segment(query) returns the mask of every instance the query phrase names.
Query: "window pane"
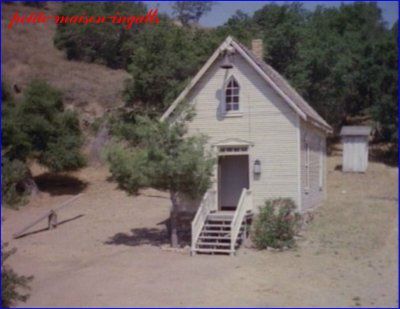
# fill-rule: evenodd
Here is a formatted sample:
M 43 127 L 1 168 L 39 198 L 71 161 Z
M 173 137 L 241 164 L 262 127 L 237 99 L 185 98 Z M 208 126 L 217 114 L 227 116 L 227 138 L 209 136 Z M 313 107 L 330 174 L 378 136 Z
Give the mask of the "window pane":
M 239 96 L 240 88 L 238 82 L 232 77 L 226 86 L 225 91 L 225 110 L 228 111 L 233 111 L 231 110 L 238 111 L 239 109 Z

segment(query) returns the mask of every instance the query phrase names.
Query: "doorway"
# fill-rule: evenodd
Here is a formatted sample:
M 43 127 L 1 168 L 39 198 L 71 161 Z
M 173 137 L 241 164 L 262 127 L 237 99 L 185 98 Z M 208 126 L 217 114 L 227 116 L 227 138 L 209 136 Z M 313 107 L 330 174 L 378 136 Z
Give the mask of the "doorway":
M 234 211 L 236 208 L 240 198 L 243 188 L 249 188 L 249 155 L 228 155 L 218 157 L 218 190 L 219 210 L 227 210 Z

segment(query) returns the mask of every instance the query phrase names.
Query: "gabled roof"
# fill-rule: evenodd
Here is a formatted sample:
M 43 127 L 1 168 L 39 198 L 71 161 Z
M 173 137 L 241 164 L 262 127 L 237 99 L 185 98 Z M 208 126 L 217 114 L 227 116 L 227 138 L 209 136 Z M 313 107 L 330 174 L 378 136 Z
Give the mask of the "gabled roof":
M 231 37 L 229 35 L 227 38 L 212 55 L 201 69 L 195 76 L 189 84 L 168 109 L 161 118 L 162 121 L 166 119 L 173 111 L 180 102 L 181 102 L 219 56 L 222 51 L 229 47 L 233 47 L 261 76 L 291 107 L 302 119 L 322 129 L 327 132 L 331 133 L 332 129 L 328 123 L 309 105 L 287 81 L 269 65 L 262 60 L 258 58 L 245 46 Z

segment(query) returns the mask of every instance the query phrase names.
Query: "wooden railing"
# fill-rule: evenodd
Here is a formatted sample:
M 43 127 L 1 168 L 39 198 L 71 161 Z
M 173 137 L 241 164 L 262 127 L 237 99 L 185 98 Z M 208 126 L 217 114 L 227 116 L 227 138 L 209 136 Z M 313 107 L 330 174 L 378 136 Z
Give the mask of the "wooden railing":
M 239 235 L 241 226 L 247 211 L 252 209 L 252 199 L 251 190 L 244 188 L 242 191 L 234 216 L 231 223 L 231 241 L 230 248 L 232 253 L 235 252 L 235 247 L 238 235 Z
M 204 195 L 200 205 L 194 218 L 191 224 L 191 248 L 193 253 L 199 236 L 201 232 L 208 215 L 212 210 L 215 210 L 216 204 L 216 191 L 210 189 Z

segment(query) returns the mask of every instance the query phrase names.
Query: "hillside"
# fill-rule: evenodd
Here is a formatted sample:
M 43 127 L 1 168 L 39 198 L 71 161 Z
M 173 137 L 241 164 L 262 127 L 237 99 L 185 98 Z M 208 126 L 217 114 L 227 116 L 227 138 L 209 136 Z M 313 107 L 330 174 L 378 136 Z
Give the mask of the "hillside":
M 29 81 L 35 78 L 43 79 L 64 92 L 64 101 L 69 108 L 76 109 L 85 123 L 91 122 L 94 118 L 102 115 L 106 108 L 114 107 L 123 104 L 122 95 L 125 80 L 130 76 L 125 70 L 113 70 L 101 65 L 67 60 L 63 52 L 55 48 L 53 44 L 53 38 L 56 28 L 56 23 L 15 25 L 11 30 L 7 28 L 9 20 L 16 11 L 21 15 L 33 12 L 45 11 L 48 16 L 56 14 L 60 4 L 48 2 L 46 10 L 24 6 L 19 4 L 8 4 L 2 6 L 2 42 L 3 50 L 2 64 L 3 68 L 2 78 L 12 86 L 17 85 L 22 91 Z

